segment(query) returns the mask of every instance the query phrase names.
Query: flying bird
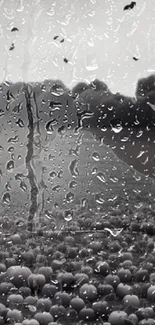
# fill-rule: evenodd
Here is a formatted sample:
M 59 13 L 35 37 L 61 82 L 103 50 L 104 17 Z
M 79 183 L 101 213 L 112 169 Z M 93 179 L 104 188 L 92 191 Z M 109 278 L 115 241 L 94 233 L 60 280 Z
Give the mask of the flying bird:
M 133 56 L 133 60 L 138 61 L 138 58 L 134 57 Z
M 19 31 L 18 28 L 14 27 L 11 29 L 11 32 Z
M 59 42 L 62 43 L 64 42 L 64 38 Z
M 68 61 L 65 57 L 64 59 L 64 62 L 67 63 L 68 63 Z
M 13 42 L 11 46 L 9 49 L 9 51 L 10 51 L 14 50 L 15 46 Z
M 137 3 L 132 1 L 130 4 L 125 6 L 124 9 L 125 10 L 129 10 L 133 9 L 136 5 L 136 4 Z
M 56 37 L 55 35 L 53 39 L 56 40 L 59 36 L 57 34 Z

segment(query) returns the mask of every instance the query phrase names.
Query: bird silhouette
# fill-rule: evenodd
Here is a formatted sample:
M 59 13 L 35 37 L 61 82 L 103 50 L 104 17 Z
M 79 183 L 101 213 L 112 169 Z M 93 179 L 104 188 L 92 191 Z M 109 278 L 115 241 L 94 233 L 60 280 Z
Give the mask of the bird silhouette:
M 133 60 L 138 61 L 138 58 L 134 57 L 133 56 Z
M 133 9 L 136 5 L 136 4 L 137 3 L 132 1 L 130 4 L 125 6 L 124 9 L 125 10 L 129 10 Z
M 18 28 L 14 27 L 11 29 L 11 32 L 19 31 Z
M 59 36 L 57 34 L 56 37 L 55 35 L 53 39 L 56 40 Z
M 68 63 L 68 61 L 65 57 L 64 59 L 64 62 L 67 63 Z
M 11 46 L 9 49 L 9 51 L 10 51 L 14 50 L 15 46 L 13 42 Z
M 64 38 L 59 42 L 62 43 L 64 42 Z

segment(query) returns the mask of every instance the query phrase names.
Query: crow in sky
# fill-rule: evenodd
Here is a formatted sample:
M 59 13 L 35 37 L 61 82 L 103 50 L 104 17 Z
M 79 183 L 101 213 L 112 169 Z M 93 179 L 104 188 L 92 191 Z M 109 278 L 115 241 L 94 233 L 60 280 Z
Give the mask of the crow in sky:
M 11 32 L 19 31 L 18 28 L 14 27 L 11 29 Z
M 138 58 L 134 57 L 133 56 L 133 60 L 138 61 Z
M 64 59 L 64 62 L 67 63 L 68 63 L 68 61 L 65 57 Z
M 11 46 L 9 49 L 11 52 L 15 47 L 14 43 L 13 42 Z
M 132 9 L 136 6 L 136 2 L 133 2 L 133 0 L 130 4 L 125 6 L 124 9 L 124 10 L 128 10 Z
M 62 43 L 64 42 L 64 38 L 59 42 Z
M 56 37 L 55 35 L 53 39 L 55 40 L 60 36 L 57 35 Z

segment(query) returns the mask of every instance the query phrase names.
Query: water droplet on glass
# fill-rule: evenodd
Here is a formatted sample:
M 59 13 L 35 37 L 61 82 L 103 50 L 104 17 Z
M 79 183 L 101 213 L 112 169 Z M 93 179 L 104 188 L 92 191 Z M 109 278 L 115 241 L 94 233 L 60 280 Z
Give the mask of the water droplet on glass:
M 53 217 L 52 212 L 49 212 L 47 209 L 45 212 L 45 217 L 50 220 L 54 218 Z
M 12 172 L 14 168 L 14 162 L 15 161 L 11 160 L 7 163 L 6 167 L 7 171 Z
M 69 210 L 66 210 L 64 216 L 65 221 L 69 222 L 70 221 L 73 219 L 73 211 Z
M 111 121 L 110 120 L 110 124 L 113 132 L 114 131 L 116 133 L 117 133 L 121 132 L 123 128 L 121 124 L 121 121 L 120 121 L 116 119 L 115 119 Z
M 93 175 L 97 173 L 97 168 L 95 166 L 92 170 L 91 174 L 92 172 L 92 176 Z
M 46 127 L 46 130 L 48 134 L 53 134 L 54 130 L 52 126 L 52 124 L 53 120 L 49 120 L 51 121 L 48 121 L 45 127 Z
M 6 190 L 9 191 L 11 190 L 11 187 L 9 182 L 7 182 L 5 186 Z
M 51 89 L 51 91 L 52 95 L 56 96 L 60 96 L 64 94 L 65 91 L 64 90 L 60 85 L 54 85 Z
M 123 142 L 127 142 L 129 139 L 130 138 L 126 136 L 122 136 L 124 137 L 121 137 L 121 141 Z
M 62 178 L 63 170 L 60 170 L 58 173 L 57 177 L 60 178 Z
M 57 172 L 54 171 L 50 172 L 49 176 L 52 178 L 55 178 L 56 177 L 56 173 Z
M 92 155 L 93 160 L 98 161 L 100 160 L 100 156 L 98 152 L 93 152 Z
M 17 173 L 15 176 L 15 180 L 17 180 L 21 181 L 24 175 L 21 173 Z
M 102 125 L 101 130 L 102 132 L 106 132 L 107 131 L 107 127 L 103 126 Z
M 0 117 L 3 117 L 5 113 L 3 109 L 0 109 Z
M 123 228 L 115 229 L 104 228 L 104 230 L 108 231 L 113 237 L 117 237 L 123 230 Z
M 97 178 L 102 182 L 105 183 L 106 181 L 106 180 L 102 172 L 100 172 L 97 174 Z
M 140 158 L 144 153 L 145 155 L 145 151 L 140 151 L 140 152 L 137 156 L 136 158 Z
M 93 71 L 98 69 L 98 66 L 96 56 L 95 54 L 91 54 L 87 55 L 86 59 L 86 63 L 85 65 L 87 70 L 89 71 Z
M 2 198 L 3 203 L 8 204 L 12 201 L 11 200 L 10 193 L 7 192 L 6 194 L 5 192 Z
M 65 198 L 67 202 L 68 203 L 69 203 L 73 202 L 74 198 L 74 194 L 72 192 L 68 192 L 66 195 L 66 198 Z
M 8 153 L 9 151 L 10 153 L 14 151 L 14 147 L 9 147 L 8 149 Z
M 27 190 L 27 186 L 23 180 L 20 182 L 20 186 L 21 190 L 23 190 L 25 193 Z
M 16 123 L 18 126 L 22 128 L 23 126 L 24 128 L 24 123 L 22 119 L 21 121 L 20 117 Z
M 73 177 L 77 177 L 79 174 L 79 172 L 77 166 L 77 159 L 76 159 L 72 161 L 69 166 L 69 170 L 71 174 Z
M 76 181 L 72 181 L 69 183 L 69 187 L 72 189 L 76 188 L 78 184 L 77 183 Z
M 137 136 L 137 138 L 141 137 L 143 134 L 143 130 L 139 130 L 136 136 Z
M 87 202 L 86 198 L 82 198 L 81 203 L 82 207 L 85 207 Z
M 101 196 L 100 192 L 99 194 L 97 194 L 95 195 L 95 199 L 96 203 L 101 204 L 102 205 L 105 201 Z
M 57 185 L 53 187 L 52 190 L 53 191 L 59 192 L 57 191 L 59 191 L 61 187 L 58 185 Z
M 114 183 L 117 183 L 118 182 L 118 178 L 114 177 L 109 179 Z
M 17 136 L 13 137 L 12 137 L 8 139 L 8 143 L 13 142 L 11 143 L 15 143 L 19 141 L 19 137 Z

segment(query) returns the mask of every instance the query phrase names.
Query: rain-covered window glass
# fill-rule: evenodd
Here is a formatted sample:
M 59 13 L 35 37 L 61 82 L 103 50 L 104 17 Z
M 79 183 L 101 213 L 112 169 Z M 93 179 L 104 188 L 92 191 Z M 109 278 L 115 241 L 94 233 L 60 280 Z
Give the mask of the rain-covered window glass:
M 17 325 L 87 324 L 128 325 L 155 325 L 155 258 L 154 254 L 155 218 L 155 26 L 155 2 L 140 0 L 135 1 L 91 0 L 0 0 L 0 250 L 0 324 Z

